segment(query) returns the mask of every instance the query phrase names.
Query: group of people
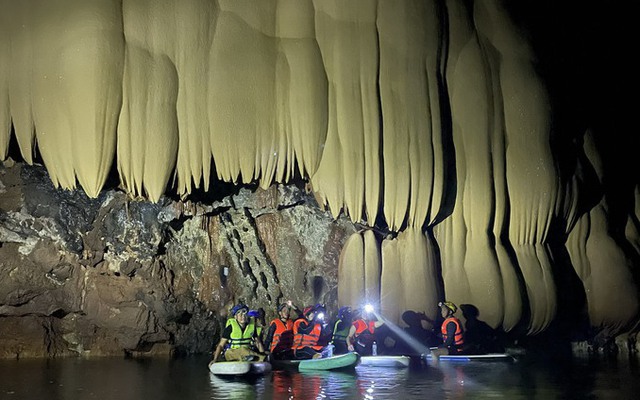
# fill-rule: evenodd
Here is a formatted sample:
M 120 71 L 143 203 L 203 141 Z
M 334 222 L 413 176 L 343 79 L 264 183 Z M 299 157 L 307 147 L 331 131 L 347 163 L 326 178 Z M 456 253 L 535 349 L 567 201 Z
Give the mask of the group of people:
M 250 310 L 245 304 L 238 304 L 232 308 L 231 313 L 214 353 L 213 362 L 221 360 L 223 354 L 226 361 L 262 361 L 268 356 L 270 360 L 312 359 L 350 352 L 356 352 L 361 355 L 377 355 L 377 330 L 385 324 L 384 319 L 373 311 L 371 306 L 356 309 L 346 306 L 339 308 L 335 321 L 331 324 L 326 318 L 326 308 L 321 304 L 305 307 L 302 311 L 289 301 L 279 305 L 277 309 L 278 317 L 270 321 L 265 335 L 264 311 Z M 433 349 L 432 354 L 458 354 L 464 350 L 464 330 L 461 322 L 455 315 L 457 308 L 452 302 L 440 302 L 439 306 L 443 320 L 437 349 Z M 420 317 L 416 314 L 412 318 L 420 322 Z

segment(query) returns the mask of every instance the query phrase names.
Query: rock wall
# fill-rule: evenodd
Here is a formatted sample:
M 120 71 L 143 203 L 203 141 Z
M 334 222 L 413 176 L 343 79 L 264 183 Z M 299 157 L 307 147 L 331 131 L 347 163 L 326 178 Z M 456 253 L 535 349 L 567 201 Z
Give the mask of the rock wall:
M 119 190 L 105 190 L 96 198 L 88 198 L 84 192 L 55 189 L 43 167 L 9 163 L 0 167 L 0 323 L 0 358 L 83 355 L 90 356 L 130 354 L 134 355 L 209 352 L 215 344 L 230 307 L 241 300 L 255 309 L 264 308 L 268 317 L 274 317 L 277 304 L 290 298 L 300 306 L 321 302 L 334 307 L 337 301 L 337 264 L 342 244 L 356 228 L 346 219 L 334 220 L 328 212 L 320 210 L 312 196 L 296 186 L 273 186 L 267 190 L 256 188 L 233 188 L 233 192 L 216 201 L 184 202 L 163 197 L 159 202 L 133 200 Z

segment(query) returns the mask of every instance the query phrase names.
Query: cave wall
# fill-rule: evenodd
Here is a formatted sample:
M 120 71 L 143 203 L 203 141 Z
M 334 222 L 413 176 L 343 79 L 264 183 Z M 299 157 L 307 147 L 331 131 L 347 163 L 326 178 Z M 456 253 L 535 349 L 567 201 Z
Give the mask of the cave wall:
M 598 86 L 594 79 L 609 62 L 591 55 L 605 50 L 617 31 L 582 31 L 611 16 L 590 2 L 572 11 L 543 2 L 471 1 L 378 0 L 155 1 L 4 0 L 0 2 L 0 154 L 6 158 L 12 148 L 27 163 L 42 163 L 56 188 L 81 189 L 92 199 L 101 198 L 112 165 L 126 194 L 159 205 L 166 193 L 186 199 L 201 191 L 216 194 L 216 182 L 257 185 L 266 192 L 279 183 L 303 179 L 320 206 L 336 219 L 347 217 L 365 230 L 334 238 L 330 265 L 336 260 L 337 303 L 354 305 L 369 297 L 396 320 L 402 309 L 414 308 L 434 317 L 438 299 L 477 306 L 482 320 L 505 331 L 543 332 L 559 320 L 588 325 L 611 335 L 637 330 L 639 311 L 638 195 L 637 142 L 614 120 L 599 115 L 614 109 L 615 94 Z M 197 241 L 227 255 L 212 255 L 207 251 L 176 262 L 228 264 L 230 255 L 255 269 L 237 294 L 244 296 L 249 287 L 268 302 L 290 293 L 274 291 L 273 264 L 291 269 L 287 283 L 299 283 L 303 275 L 320 271 L 259 241 L 240 244 L 231 231 L 256 230 L 276 243 L 286 242 L 271 230 L 283 223 L 280 217 L 229 211 L 224 220 L 187 222 L 184 232 L 199 232 Z M 129 247 L 115 241 L 104 256 L 108 266 L 128 264 Z M 214 283 L 220 271 L 207 268 L 189 272 Z M 583 22 L 551 35 L 540 26 L 567 24 L 574 20 Z M 157 235 L 146 231 L 158 227 L 142 224 L 134 236 Z M 557 54 L 534 39 L 549 35 L 544 44 L 555 43 Z M 301 216 L 291 224 L 292 231 L 306 227 Z M 70 244 L 79 249 L 78 238 L 63 232 Z M 158 257 L 153 246 L 142 253 L 147 257 Z M 372 241 L 367 229 L 383 232 Z M 405 286 L 421 295 L 404 295 Z M 615 300 L 616 312 L 607 307 Z M 218 294 L 222 303 L 230 296 Z
M 296 186 L 272 186 L 267 191 L 255 187 L 238 189 L 218 201 L 186 202 L 164 198 L 159 202 L 133 200 L 121 191 L 105 190 L 96 198 L 89 198 L 83 191 L 55 189 L 44 167 L 7 162 L 0 172 L 0 358 L 64 356 L 143 355 L 206 353 L 215 345 L 231 307 L 240 300 L 254 309 L 263 308 L 268 318 L 275 317 L 276 306 L 289 298 L 301 307 L 320 302 L 334 308 L 337 303 L 337 265 L 342 244 L 356 229 L 346 218 L 334 220 L 329 213 L 320 209 L 312 196 Z

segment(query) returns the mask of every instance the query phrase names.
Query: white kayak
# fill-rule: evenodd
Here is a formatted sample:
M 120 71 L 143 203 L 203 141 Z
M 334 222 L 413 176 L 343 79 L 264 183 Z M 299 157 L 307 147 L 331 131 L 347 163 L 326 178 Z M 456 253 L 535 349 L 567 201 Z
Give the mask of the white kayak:
M 466 362 L 475 361 L 498 362 L 513 362 L 517 360 L 509 354 L 503 353 L 488 353 L 486 354 L 478 354 L 466 355 L 462 354 L 452 355 L 442 355 L 437 358 L 441 361 Z M 431 354 L 423 355 L 425 359 L 432 360 L 433 358 Z
M 244 375 L 259 375 L 267 373 L 271 371 L 271 364 L 268 362 L 258 362 L 236 361 L 221 361 L 214 363 L 209 363 L 209 369 L 211 373 L 218 375 L 229 375 L 233 376 Z
M 409 367 L 410 361 L 410 357 L 406 356 L 361 356 L 359 366 L 378 367 L 401 368 Z

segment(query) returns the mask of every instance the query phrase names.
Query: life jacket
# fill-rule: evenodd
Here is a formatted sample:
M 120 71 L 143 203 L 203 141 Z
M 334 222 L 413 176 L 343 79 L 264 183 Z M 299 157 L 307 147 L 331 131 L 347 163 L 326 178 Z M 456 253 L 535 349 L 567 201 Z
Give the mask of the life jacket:
M 351 325 L 349 324 L 343 324 L 343 328 L 339 330 L 338 329 L 338 325 L 342 322 L 344 322 L 340 319 L 338 319 L 334 325 L 332 340 L 333 343 L 340 342 L 345 343 L 349 333 Z
M 270 350 L 272 353 L 277 352 L 284 350 L 290 349 L 293 344 L 293 328 L 294 324 L 292 320 L 288 319 L 285 324 L 281 319 L 277 318 L 272 321 L 270 325 L 275 324 L 276 328 L 273 334 L 272 341 L 270 345 Z
M 369 334 L 373 335 L 375 331 L 375 321 L 369 321 L 368 325 L 365 321 L 363 321 L 365 320 L 359 319 L 355 321 L 354 321 L 352 325 L 355 326 L 356 330 L 355 335 L 357 337 L 364 334 Z
M 299 349 L 306 347 L 310 347 L 316 350 L 322 350 L 322 347 L 317 344 L 319 340 L 321 333 L 322 328 L 320 324 L 315 323 L 311 332 L 306 334 L 299 332 L 300 326 L 303 322 L 308 324 L 314 322 L 310 322 L 305 318 L 300 318 L 294 322 L 293 327 L 294 338 L 292 347 L 294 350 Z
M 248 322 L 244 330 L 243 330 L 235 319 L 231 320 L 226 323 L 232 327 L 230 338 L 230 348 L 234 349 L 243 347 L 250 348 L 254 338 L 255 334 L 255 326 L 253 322 Z
M 351 324 L 356 328 L 355 338 L 360 344 L 366 345 L 372 343 L 375 339 L 375 321 L 366 322 L 362 319 L 358 319 Z
M 463 339 L 463 332 L 461 322 L 456 318 L 452 316 L 447 318 L 446 318 L 442 324 L 441 329 L 443 340 L 445 343 L 448 339 L 447 334 L 447 325 L 451 322 L 455 323 L 456 329 L 454 336 L 454 346 L 458 347 L 462 346 L 464 342 Z

